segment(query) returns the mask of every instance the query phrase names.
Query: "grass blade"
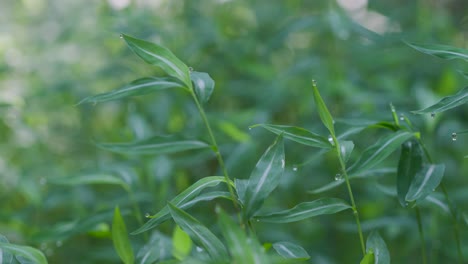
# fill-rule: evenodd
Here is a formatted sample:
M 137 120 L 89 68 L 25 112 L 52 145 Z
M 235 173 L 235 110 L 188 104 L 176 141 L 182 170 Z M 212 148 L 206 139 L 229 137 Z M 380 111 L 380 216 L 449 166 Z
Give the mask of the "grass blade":
M 418 172 L 412 181 L 406 196 L 406 201 L 411 202 L 415 201 L 418 202 L 423 200 L 431 193 L 435 190 L 440 183 L 443 177 L 445 169 L 445 164 L 427 164 L 429 165 L 424 165 L 422 170 Z
M 41 251 L 32 247 L 13 244 L 12 244 L 5 242 L 0 242 L 0 249 L 7 251 L 13 254 L 13 255 L 22 257 L 34 263 L 41 264 L 48 264 L 47 260 L 44 255 Z
M 89 174 L 80 175 L 72 177 L 64 177 L 52 179 L 47 180 L 49 183 L 59 185 L 67 185 L 72 186 L 88 184 L 104 184 L 117 185 L 128 186 L 122 179 L 117 176 L 111 174 L 97 173 Z
M 328 149 L 333 147 L 327 138 L 321 136 L 311 132 L 305 129 L 300 127 L 280 125 L 260 124 L 251 126 L 251 128 L 258 127 L 262 127 L 278 135 L 283 134 L 284 138 L 286 138 L 307 146 L 322 148 Z
M 351 208 L 351 206 L 343 200 L 335 198 L 322 198 L 314 201 L 301 203 L 290 209 L 278 212 L 265 215 L 256 216 L 255 218 L 261 221 L 275 223 L 287 223 L 294 222 L 321 215 L 328 214 L 333 214 Z
M 169 210 L 172 217 L 177 224 L 183 230 L 190 236 L 195 243 L 205 249 L 210 256 L 214 260 L 223 260 L 227 259 L 228 255 L 226 249 L 222 243 L 208 228 L 203 225 L 190 215 L 182 210 L 178 208 L 173 204 L 169 203 Z
M 197 97 L 200 101 L 201 103 L 205 103 L 209 100 L 214 89 L 215 83 L 214 81 L 207 73 L 201 72 L 192 71 L 190 74 L 191 79 L 194 85 L 193 87 L 195 91 L 195 93 Z
M 329 111 L 320 94 L 315 81 L 312 81 L 312 86 L 313 90 L 314 100 L 318 110 L 320 118 L 322 122 L 329 131 L 332 136 L 335 137 L 335 135 L 333 119 Z
M 398 166 L 397 177 L 397 193 L 398 199 L 400 203 L 403 207 L 407 207 L 406 196 L 412 181 L 418 172 L 422 169 L 423 163 L 423 153 L 421 148 L 417 141 L 411 140 L 402 144 L 401 154 Z
M 282 242 L 277 242 L 272 245 L 276 252 L 283 257 L 289 259 L 294 259 L 299 261 L 304 260 L 310 259 L 310 256 L 305 249 L 300 246 L 290 242 L 284 241 Z
M 99 148 L 110 151 L 123 154 L 138 155 L 149 155 L 166 154 L 179 152 L 196 149 L 207 148 L 211 146 L 206 143 L 201 141 L 193 140 L 181 140 L 174 137 L 168 136 L 155 136 L 150 138 L 128 143 L 95 143 Z
M 267 197 L 277 186 L 280 178 L 284 171 L 285 162 L 284 151 L 283 137 L 282 134 L 277 137 L 274 143 L 270 146 L 259 160 L 250 176 L 247 187 L 245 191 L 245 204 L 244 202 L 246 220 L 251 218 L 260 208 Z
M 121 99 L 136 96 L 148 94 L 153 92 L 171 88 L 181 88 L 184 86 L 178 80 L 172 77 L 165 77 L 161 78 L 155 77 L 150 77 L 146 78 L 143 78 L 136 80 L 129 84 L 119 89 L 114 90 L 109 92 L 87 97 L 80 101 L 78 104 L 91 103 L 98 103 Z
M 139 39 L 134 38 L 124 34 L 121 35 L 126 42 L 130 49 L 146 62 L 154 66 L 158 66 L 162 69 L 169 75 L 174 77 L 178 79 L 184 83 L 187 88 L 192 86 L 191 85 L 188 67 L 181 61 L 168 49 L 160 45 Z
M 114 247 L 120 258 L 125 264 L 134 264 L 134 257 L 133 250 L 131 246 L 126 227 L 125 223 L 120 213 L 119 206 L 115 207 L 112 225 L 112 238 Z
M 434 44 L 420 44 L 405 42 L 407 45 L 421 52 L 437 57 L 444 59 L 450 60 L 453 59 L 459 59 L 468 60 L 468 50 L 466 49 L 454 47 L 446 45 Z
M 355 163 L 349 168 L 348 173 L 350 175 L 358 174 L 377 165 L 381 162 L 391 154 L 398 148 L 400 147 L 402 143 L 414 136 L 414 133 L 403 131 L 391 134 L 390 134 L 390 135 L 381 139 L 376 143 L 370 147 L 366 149 L 356 163 Z
M 178 195 L 171 200 L 171 203 L 180 208 L 184 209 L 188 208 L 194 204 L 199 201 L 204 201 L 201 199 L 197 199 L 200 195 L 203 190 L 210 187 L 214 187 L 222 183 L 226 183 L 225 177 L 219 176 L 209 176 L 201 179 L 186 189 Z M 152 215 L 151 219 L 138 229 L 131 234 L 138 234 L 149 230 L 170 219 L 169 209 L 166 205 L 163 209 L 153 216 Z M 217 192 L 218 197 L 209 196 L 209 199 L 219 198 L 223 198 L 226 193 L 224 192 Z M 233 185 L 232 181 L 229 184 Z
M 412 111 L 412 113 L 416 114 L 437 113 L 446 111 L 464 104 L 468 102 L 468 86 L 459 91 L 455 94 L 454 95 L 445 97 L 435 104 L 420 110 Z
M 370 262 L 370 263 L 379 264 L 390 264 L 390 255 L 384 240 L 382 239 L 378 233 L 378 232 L 373 231 L 369 236 L 367 239 L 366 245 L 366 249 L 367 253 L 372 252 L 374 256 L 374 262 Z

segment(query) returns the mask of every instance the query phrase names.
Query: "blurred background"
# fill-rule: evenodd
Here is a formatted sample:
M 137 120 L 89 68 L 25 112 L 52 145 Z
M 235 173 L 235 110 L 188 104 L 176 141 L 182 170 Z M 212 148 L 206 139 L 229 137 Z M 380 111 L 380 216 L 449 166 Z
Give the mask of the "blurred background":
M 451 133 L 468 129 L 468 108 L 463 106 L 435 116 L 415 116 L 408 112 L 425 107 L 463 88 L 468 82 L 460 72 L 468 72 L 466 61 L 446 61 L 417 52 L 402 41 L 439 44 L 468 48 L 468 2 L 464 0 L 371 1 L 363 0 L 314 1 L 224 0 L 179 1 L 159 0 L 119 0 L 83 1 L 61 0 L 7 0 L 0 3 L 0 233 L 14 243 L 34 246 L 44 251 L 51 263 L 119 263 L 113 249 L 109 231 L 113 207 L 118 204 L 127 211 L 128 228 L 133 231 L 140 226 L 125 191 L 118 186 L 92 185 L 67 187 L 49 184 L 48 179 L 100 172 L 114 173 L 130 184 L 142 214 L 155 212 L 176 194 L 201 177 L 219 174 L 215 158 L 210 152 L 196 151 L 174 155 L 136 157 L 114 154 L 98 149 L 93 142 L 126 142 L 158 134 L 181 134 L 204 139 L 208 138 L 192 100 L 181 91 L 167 91 L 129 99 L 95 105 L 75 105 L 84 97 L 118 88 L 138 78 L 163 74 L 160 70 L 147 65 L 131 52 L 118 35 L 122 33 L 162 44 L 197 71 L 208 72 L 217 83 L 212 98 L 205 106 L 233 178 L 247 178 L 261 155 L 275 137 L 262 129 L 248 130 L 249 126 L 258 123 L 297 125 L 326 136 L 313 103 L 310 81 L 315 80 L 337 123 L 338 129 L 376 120 L 392 120 L 389 104 L 393 103 L 399 113 L 406 115 L 420 131 L 434 160 L 446 165 L 445 183 L 454 202 L 460 209 L 467 211 L 468 187 L 468 136 L 461 135 L 452 142 Z M 386 241 L 394 263 L 419 263 L 420 250 L 414 211 L 401 208 L 396 198 L 383 191 L 395 181 L 395 172 L 353 182 L 365 232 L 377 229 Z M 310 263 L 358 263 L 360 256 L 358 238 L 349 211 L 286 225 L 258 225 L 257 230 L 261 242 L 291 241 L 302 245 L 312 257 Z M 344 186 L 314 195 L 308 192 L 333 181 L 338 167 L 333 155 L 287 141 L 286 146 L 286 171 L 283 182 L 266 204 L 266 208 L 283 209 L 324 196 L 348 199 Z M 456 256 L 450 217 L 439 207 L 427 203 L 422 210 L 431 263 L 452 263 Z M 386 131 L 365 130 L 352 138 L 356 146 L 355 157 Z M 207 225 L 216 223 L 212 216 L 215 203 L 206 203 L 189 210 Z M 461 233 L 466 258 L 468 258 L 468 237 L 465 224 Z M 136 250 L 144 245 L 144 235 L 131 237 Z M 167 222 L 157 230 L 170 237 L 173 224 Z M 395 167 L 399 156 L 396 152 L 383 166 Z M 228 209 L 229 203 L 219 202 Z

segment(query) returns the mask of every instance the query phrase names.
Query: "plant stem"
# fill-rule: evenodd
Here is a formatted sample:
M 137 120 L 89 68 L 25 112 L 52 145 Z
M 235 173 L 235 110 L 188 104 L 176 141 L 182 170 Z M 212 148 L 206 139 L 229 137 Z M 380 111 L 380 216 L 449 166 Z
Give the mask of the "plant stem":
M 415 207 L 416 215 L 417 219 L 418 227 L 421 243 L 421 252 L 422 256 L 423 264 L 427 264 L 426 254 L 425 243 L 424 233 L 423 230 L 421 218 L 420 211 L 418 207 Z
M 456 209 L 452 202 L 451 201 L 448 196 L 448 193 L 443 182 L 441 182 L 440 186 L 447 202 L 449 207 L 453 223 L 453 228 L 455 239 L 457 245 L 458 263 L 463 263 L 463 259 L 464 259 L 461 247 L 461 243 L 459 233 L 459 227 L 456 214 Z
M 366 251 L 363 234 L 360 222 L 359 214 L 354 198 L 348 175 L 346 170 L 346 166 L 343 158 L 341 154 L 341 151 L 339 143 L 337 139 L 333 134 L 332 136 L 333 140 L 337 154 L 340 164 L 342 173 L 345 180 L 352 207 L 353 213 L 356 223 L 358 231 L 361 247 L 361 249 L 364 256 L 366 253 Z
M 230 183 L 230 181 L 231 181 L 229 176 L 221 154 L 219 151 L 219 148 L 213 133 L 209 122 L 206 116 L 205 112 L 192 88 L 191 87 L 190 92 L 199 112 L 202 119 L 205 125 L 209 135 L 211 141 L 212 147 L 214 151 L 220 167 L 223 172 L 223 174 L 225 178 L 228 189 L 233 200 L 234 207 L 239 211 L 239 208 L 237 202 L 237 197 L 234 192 L 234 190 Z

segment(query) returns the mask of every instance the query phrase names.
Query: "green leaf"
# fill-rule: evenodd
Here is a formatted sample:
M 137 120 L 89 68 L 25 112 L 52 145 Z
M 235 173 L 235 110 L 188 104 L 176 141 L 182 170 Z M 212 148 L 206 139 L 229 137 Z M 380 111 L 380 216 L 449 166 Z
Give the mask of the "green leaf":
M 59 185 L 69 185 L 71 186 L 89 184 L 104 184 L 117 185 L 128 186 L 120 177 L 110 174 L 100 173 L 93 173 L 91 174 L 87 174 L 79 175 L 71 177 L 62 177 L 58 178 L 48 179 L 48 183 Z
M 423 166 L 422 170 L 418 172 L 412 181 L 405 199 L 409 202 L 417 201 L 418 202 L 425 199 L 428 195 L 434 191 L 440 183 L 443 177 L 445 169 L 445 164 L 427 164 Z
M 163 260 L 172 257 L 173 246 L 173 242 L 171 238 L 157 231 L 154 232 L 153 231 L 150 238 L 143 247 L 141 247 L 137 255 L 137 263 L 142 264 L 147 264 L 162 263 L 157 260 Z
M 134 264 L 134 257 L 133 250 L 130 243 L 125 223 L 121 215 L 119 207 L 115 207 L 112 225 L 112 238 L 114 247 L 120 258 L 125 264 Z
M 265 257 L 261 247 L 255 239 L 251 239 L 245 234 L 244 230 L 239 227 L 230 217 L 219 208 L 217 208 L 219 220 L 219 224 L 223 235 L 226 241 L 227 247 L 229 251 L 232 258 L 232 263 L 267 263 L 258 260 L 266 258 Z
M 0 249 L 9 252 L 14 255 L 22 257 L 34 263 L 41 264 L 48 264 L 47 260 L 44 255 L 41 251 L 32 247 L 13 244 L 11 244 L 7 242 L 0 242 Z
M 183 230 L 190 236 L 195 243 L 206 250 L 213 260 L 223 260 L 227 259 L 228 255 L 226 249 L 220 240 L 207 228 L 190 215 L 177 207 L 171 203 L 168 203 L 169 210 L 172 217 L 177 224 Z
M 209 187 L 214 187 L 222 183 L 226 183 L 225 177 L 221 176 L 209 176 L 201 179 L 186 189 L 178 195 L 171 200 L 171 203 L 180 208 L 185 209 L 195 204 L 196 199 L 200 194 L 203 190 Z M 166 206 L 156 214 L 147 222 L 141 227 L 131 234 L 138 234 L 149 230 L 170 219 L 169 210 L 167 206 Z M 216 197 L 210 196 L 210 198 L 223 198 L 226 192 L 217 192 L 220 196 Z M 230 181 L 229 184 L 234 185 Z
M 13 263 L 13 255 L 11 252 L 4 250 L 0 247 L 0 262 L 1 264 L 6 263 L 4 264 L 9 264 Z M 8 239 L 5 236 L 1 235 L 0 236 L 0 242 L 9 243 Z
M 398 148 L 400 147 L 402 143 L 414 136 L 414 133 L 403 131 L 399 131 L 401 132 L 394 133 L 382 138 L 376 143 L 364 151 L 358 161 L 351 166 L 348 171 L 348 175 L 358 174 L 375 166 L 382 162 L 386 158 L 391 154 Z
M 247 179 L 235 179 L 235 188 L 239 201 L 243 204 L 245 204 L 245 194 L 248 186 L 249 180 Z
M 318 110 L 320 118 L 322 122 L 328 130 L 332 136 L 335 136 L 334 126 L 333 121 L 333 119 L 320 94 L 315 81 L 312 81 L 312 86 L 313 90 L 314 100 Z
M 437 57 L 450 60 L 451 59 L 459 59 L 468 60 L 468 50 L 466 49 L 454 47 L 446 45 L 434 44 L 420 44 L 405 42 L 406 44 L 415 49 L 421 52 Z
M 406 207 L 406 196 L 412 181 L 418 172 L 422 169 L 423 163 L 423 153 L 421 147 L 416 140 L 410 140 L 402 144 L 402 147 L 398 166 L 397 177 L 397 189 L 398 199 L 400 203 L 403 207 Z
M 146 62 L 152 65 L 157 66 L 164 70 L 167 74 L 174 77 L 178 79 L 183 82 L 188 89 L 191 85 L 188 67 L 181 61 L 168 49 L 160 45 L 139 39 L 134 38 L 124 34 L 122 34 L 123 39 L 124 39 L 132 51 L 135 53 Z
M 262 127 L 278 135 L 283 134 L 284 138 L 289 139 L 304 145 L 321 148 L 325 148 L 327 149 L 332 148 L 332 146 L 328 139 L 319 135 L 313 133 L 305 129 L 300 127 L 280 125 L 261 124 L 257 124 L 250 127 L 252 128 L 257 127 Z
M 390 264 L 390 255 L 384 240 L 382 239 L 378 233 L 378 232 L 373 231 L 369 236 L 367 239 L 366 245 L 366 249 L 367 253 L 372 252 L 374 256 L 374 264 Z
M 279 223 L 287 223 L 294 222 L 321 215 L 332 214 L 351 208 L 351 206 L 343 200 L 335 198 L 322 198 L 314 201 L 301 203 L 290 209 L 278 212 L 265 215 L 261 215 L 254 217 L 257 219 L 264 222 Z
M 269 147 L 257 163 L 255 168 L 251 173 L 245 193 L 245 201 L 244 206 L 246 219 L 250 219 L 260 208 L 264 201 L 277 186 L 279 184 L 279 180 L 284 171 L 285 163 L 283 137 L 281 133 L 276 139 L 273 144 Z
M 300 246 L 290 242 L 284 241 L 282 242 L 277 242 L 272 245 L 276 252 L 283 257 L 288 259 L 305 260 L 310 259 L 310 257 L 306 250 Z
M 349 159 L 353 150 L 354 150 L 354 143 L 351 141 L 341 141 L 339 142 L 340 146 L 340 149 L 341 155 L 343 158 L 346 163 Z
M 185 232 L 177 225 L 174 229 L 173 236 L 172 235 L 173 249 L 173 255 L 176 259 L 181 260 L 185 259 L 190 253 L 192 249 L 192 241 L 189 235 Z
M 361 261 L 360 264 L 374 264 L 374 260 L 375 258 L 373 252 L 367 252 L 364 257 Z
M 118 153 L 136 155 L 155 155 L 173 153 L 196 149 L 207 148 L 211 146 L 206 143 L 201 141 L 193 140 L 182 140 L 175 138 L 171 136 L 155 136 L 150 138 L 128 143 L 96 143 L 97 146 L 102 149 Z
M 162 78 L 154 77 L 144 78 L 138 79 L 127 85 L 122 88 L 114 90 L 109 92 L 87 97 L 80 101 L 78 104 L 91 103 L 98 103 L 121 99 L 136 96 L 148 94 L 157 91 L 172 88 L 181 88 L 184 86 L 178 80 L 172 77 L 166 77 Z
M 194 85 L 193 86 L 196 95 L 198 99 L 201 103 L 205 103 L 209 100 L 214 89 L 215 83 L 213 79 L 206 73 L 204 72 L 200 72 L 192 71 L 190 74 L 191 79 Z
M 448 110 L 459 106 L 464 104 L 468 102 L 468 86 L 459 91 L 455 94 L 454 95 L 445 97 L 435 104 L 420 110 L 412 111 L 412 113 L 417 114 L 435 113 L 447 111 Z

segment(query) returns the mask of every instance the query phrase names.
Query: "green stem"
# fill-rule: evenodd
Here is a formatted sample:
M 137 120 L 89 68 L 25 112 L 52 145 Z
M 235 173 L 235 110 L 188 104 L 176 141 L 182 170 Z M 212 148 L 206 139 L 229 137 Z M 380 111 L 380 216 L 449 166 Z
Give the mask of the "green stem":
M 346 166 L 342 156 L 340 147 L 339 143 L 337 139 L 333 134 L 332 136 L 333 140 L 337 153 L 338 158 L 340 163 L 342 173 L 345 180 L 352 207 L 353 213 L 356 223 L 358 231 L 361 247 L 361 249 L 364 256 L 366 253 L 366 251 L 363 234 L 360 222 L 359 214 L 354 198 L 353 192 L 350 183 L 348 175 L 346 170 Z
M 136 215 L 136 217 L 137 221 L 140 226 L 144 224 L 144 222 L 142 217 L 142 213 L 138 204 L 135 198 L 134 194 L 129 187 L 124 186 L 124 188 L 127 192 L 133 208 L 133 210 Z M 144 234 L 144 239 L 147 241 L 149 239 L 148 234 L 146 231 Z
M 458 263 L 463 263 L 463 259 L 464 259 L 462 251 L 460 238 L 459 233 L 459 227 L 456 214 L 456 209 L 455 207 L 451 201 L 448 196 L 448 193 L 443 182 L 441 182 L 440 186 L 444 195 L 445 198 L 448 204 L 452 219 L 453 223 L 453 228 L 455 239 L 457 245 Z
M 420 237 L 421 243 L 421 252 L 422 256 L 423 264 L 427 264 L 426 253 L 425 245 L 425 241 L 423 229 L 421 218 L 420 211 L 418 207 L 415 207 L 416 215 L 417 219 L 418 229 Z
M 206 116 L 205 112 L 192 88 L 191 87 L 190 92 L 199 112 L 208 132 L 211 142 L 214 151 L 220 167 L 223 172 L 223 174 L 225 178 L 228 189 L 233 200 L 234 207 L 239 211 L 239 208 L 237 202 L 237 197 L 234 192 L 234 190 L 230 183 L 230 178 L 227 171 L 224 161 L 220 152 L 219 153 L 219 148 L 213 133 L 209 122 Z

